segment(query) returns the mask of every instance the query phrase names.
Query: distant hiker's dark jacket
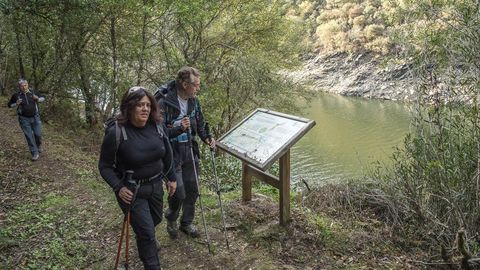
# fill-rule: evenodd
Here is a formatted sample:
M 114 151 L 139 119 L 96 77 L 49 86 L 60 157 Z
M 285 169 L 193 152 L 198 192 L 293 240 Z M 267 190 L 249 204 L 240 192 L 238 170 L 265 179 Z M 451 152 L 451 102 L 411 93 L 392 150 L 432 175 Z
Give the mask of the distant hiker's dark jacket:
M 39 109 L 37 103 L 38 102 L 33 99 L 33 95 L 35 95 L 39 97 L 40 102 L 44 101 L 44 96 L 35 91 L 32 90 L 32 89 L 28 89 L 30 90 L 25 93 L 24 93 L 20 91 L 12 95 L 10 100 L 8 103 L 8 107 L 12 108 L 17 107 L 17 113 L 18 115 L 26 117 L 33 117 L 39 113 Z M 18 99 L 22 99 L 22 102 L 17 106 L 16 102 L 17 102 Z
M 171 143 L 174 150 L 178 147 L 175 138 L 183 133 L 181 126 L 174 127 L 173 122 L 180 117 L 180 105 L 178 99 L 176 83 L 173 79 L 165 85 L 166 89 L 160 89 L 159 91 L 165 92 L 164 97 L 159 99 L 159 105 L 164 114 L 164 120 L 167 127 Z M 206 132 L 205 127 L 205 122 L 200 104 L 197 98 L 188 98 L 187 115 L 189 116 L 192 136 L 192 144 L 194 152 L 198 157 L 200 156 L 198 144 L 195 138 L 198 135 L 202 141 L 206 142 L 206 141 L 209 136 Z

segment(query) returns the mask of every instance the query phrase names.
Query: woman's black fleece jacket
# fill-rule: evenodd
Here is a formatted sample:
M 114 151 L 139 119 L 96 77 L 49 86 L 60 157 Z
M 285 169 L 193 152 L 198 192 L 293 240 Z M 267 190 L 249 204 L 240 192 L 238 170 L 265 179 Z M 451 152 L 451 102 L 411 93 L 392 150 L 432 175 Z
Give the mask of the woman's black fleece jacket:
M 134 126 L 128 122 L 124 124 L 127 135 L 127 141 L 121 136 L 117 154 L 117 163 L 115 166 L 116 136 L 116 128 L 121 128 L 114 125 L 107 130 L 101 148 L 100 159 L 98 164 L 101 175 L 104 179 L 112 188 L 117 193 L 124 185 L 122 178 L 124 171 L 129 170 L 134 171 L 132 179 L 147 179 L 161 172 L 170 181 L 176 181 L 174 172 L 172 154 L 165 128 L 160 135 L 155 124 L 149 121 L 144 127 L 140 128 Z

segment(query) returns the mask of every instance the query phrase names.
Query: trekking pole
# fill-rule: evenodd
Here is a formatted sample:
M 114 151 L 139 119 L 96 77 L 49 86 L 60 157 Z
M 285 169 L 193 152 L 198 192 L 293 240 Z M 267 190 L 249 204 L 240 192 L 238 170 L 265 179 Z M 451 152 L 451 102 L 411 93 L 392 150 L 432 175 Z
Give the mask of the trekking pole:
M 204 210 L 201 198 L 201 193 L 200 188 L 195 160 L 193 150 L 191 131 L 191 130 L 192 129 L 188 128 L 187 137 L 188 135 L 188 142 L 190 150 L 194 173 L 195 178 L 198 191 L 198 197 L 201 211 L 204 228 L 207 241 L 207 242 L 209 253 L 213 254 L 212 250 L 211 249 L 210 241 L 206 225 L 206 222 Z
M 221 194 L 219 182 L 216 168 L 215 159 L 214 148 L 210 147 L 210 155 L 215 179 L 216 191 L 218 198 L 222 218 L 224 235 L 226 243 L 227 249 L 229 249 L 229 244 L 227 234 L 226 224 L 225 219 L 224 210 L 221 198 Z M 207 136 L 211 137 L 208 123 L 205 124 L 205 128 L 207 135 Z
M 122 241 L 123 243 L 123 238 L 125 231 L 127 223 L 125 217 L 124 220 L 120 237 L 118 246 L 116 259 L 115 262 L 115 268 L 113 269 L 117 270 L 118 268 L 118 264 L 121 251 Z M 127 229 L 128 231 L 128 228 Z
M 129 266 L 128 260 L 129 248 L 129 225 L 131 217 L 131 209 L 135 201 L 139 186 L 139 184 L 135 182 L 132 178 L 133 172 L 132 170 L 128 170 L 124 173 L 128 183 L 134 185 L 135 188 L 131 203 L 127 206 L 127 212 L 124 217 L 121 235 L 119 241 L 115 263 L 115 270 L 117 270 L 121 251 L 121 248 L 123 241 L 124 234 L 126 239 L 125 244 L 125 261 L 124 266 L 125 270 L 128 270 Z

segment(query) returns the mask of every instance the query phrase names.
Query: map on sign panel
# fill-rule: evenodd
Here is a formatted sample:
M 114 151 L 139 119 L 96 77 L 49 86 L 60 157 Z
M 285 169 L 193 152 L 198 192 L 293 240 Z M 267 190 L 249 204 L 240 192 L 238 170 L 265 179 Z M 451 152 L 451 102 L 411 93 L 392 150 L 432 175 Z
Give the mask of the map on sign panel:
M 219 140 L 219 146 L 233 151 L 236 156 L 240 158 L 244 158 L 255 163 L 261 167 L 265 167 L 265 163 L 270 161 L 273 156 L 278 153 L 284 148 L 305 129 L 314 125 L 314 122 L 307 119 L 303 119 L 290 116 L 265 110 L 257 110 Z

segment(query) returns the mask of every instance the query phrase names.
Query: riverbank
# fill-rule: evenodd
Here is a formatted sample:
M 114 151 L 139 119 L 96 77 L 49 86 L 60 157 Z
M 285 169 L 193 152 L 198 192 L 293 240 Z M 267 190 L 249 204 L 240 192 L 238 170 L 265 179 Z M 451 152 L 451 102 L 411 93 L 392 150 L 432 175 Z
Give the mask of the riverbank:
M 402 101 L 411 101 L 415 99 L 414 95 L 415 91 L 415 82 L 412 75 L 411 64 L 403 62 L 396 62 L 381 56 L 370 53 L 356 54 L 351 54 L 338 52 L 335 53 L 315 55 L 313 54 L 305 56 L 302 68 L 296 71 L 289 73 L 289 77 L 297 81 L 307 82 L 315 90 L 333 93 L 348 96 L 356 96 L 368 98 Z

